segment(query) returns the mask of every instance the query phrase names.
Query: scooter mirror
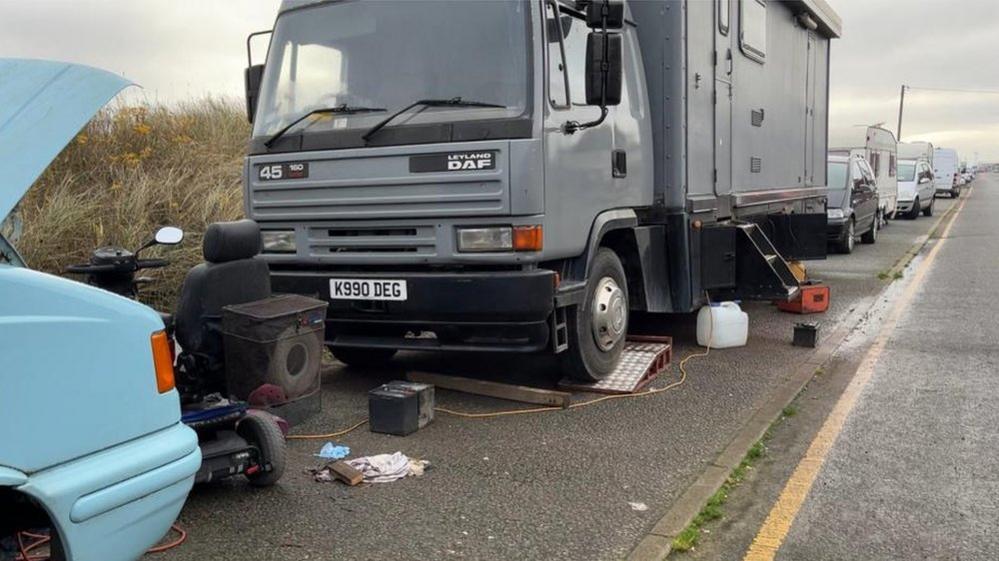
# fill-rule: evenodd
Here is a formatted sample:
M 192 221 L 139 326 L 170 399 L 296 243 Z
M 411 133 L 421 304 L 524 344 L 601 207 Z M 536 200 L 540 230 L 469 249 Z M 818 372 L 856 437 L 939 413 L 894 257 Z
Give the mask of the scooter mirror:
M 160 229 L 156 232 L 155 239 L 155 243 L 162 245 L 174 245 L 178 244 L 183 240 L 184 232 L 180 228 L 168 226 Z

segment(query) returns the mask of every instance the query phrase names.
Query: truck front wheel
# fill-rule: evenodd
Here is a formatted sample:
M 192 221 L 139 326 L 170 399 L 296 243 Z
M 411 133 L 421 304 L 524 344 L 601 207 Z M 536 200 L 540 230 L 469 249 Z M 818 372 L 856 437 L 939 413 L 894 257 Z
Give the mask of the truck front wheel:
M 567 315 L 567 328 L 569 339 L 569 348 L 562 354 L 561 365 L 564 372 L 573 378 L 582 381 L 599 381 L 611 373 L 616 366 L 624 347 L 627 333 L 629 307 L 626 276 L 621 261 L 613 251 L 607 248 L 600 248 L 596 254 L 588 275 L 585 298 L 582 304 L 569 311 Z

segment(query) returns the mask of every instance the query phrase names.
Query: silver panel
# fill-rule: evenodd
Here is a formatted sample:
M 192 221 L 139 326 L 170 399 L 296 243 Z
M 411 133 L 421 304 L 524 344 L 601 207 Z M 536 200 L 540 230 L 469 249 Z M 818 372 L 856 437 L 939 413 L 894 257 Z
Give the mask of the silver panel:
M 342 150 L 256 156 L 249 158 L 249 216 L 257 221 L 294 220 L 501 215 L 510 214 L 509 173 L 509 141 L 499 141 Z M 414 173 L 409 170 L 410 157 L 421 154 L 487 150 L 496 151 L 495 169 L 451 172 Z M 308 179 L 262 181 L 256 176 L 260 165 L 277 162 L 309 162 L 310 171 Z

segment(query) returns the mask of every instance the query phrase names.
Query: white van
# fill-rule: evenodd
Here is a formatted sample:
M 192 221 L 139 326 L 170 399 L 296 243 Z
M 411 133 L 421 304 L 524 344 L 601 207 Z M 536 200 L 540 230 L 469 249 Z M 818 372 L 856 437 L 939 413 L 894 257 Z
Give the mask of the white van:
M 898 163 L 898 214 L 909 219 L 916 219 L 921 211 L 926 216 L 932 216 L 934 210 L 935 192 L 932 169 L 925 158 L 917 159 L 900 159 Z
M 936 148 L 934 152 L 933 166 L 935 191 L 936 195 L 946 194 L 953 198 L 959 197 L 963 180 L 960 175 L 960 160 L 956 150 L 947 148 Z
M 887 218 L 895 216 L 897 209 L 898 188 L 897 171 L 898 145 L 894 133 L 878 126 L 869 126 L 859 129 L 855 127 L 835 135 L 829 144 L 836 147 L 830 149 L 830 153 L 838 153 L 861 156 L 867 161 L 875 176 L 879 200 L 878 207 L 878 224 L 886 224 Z

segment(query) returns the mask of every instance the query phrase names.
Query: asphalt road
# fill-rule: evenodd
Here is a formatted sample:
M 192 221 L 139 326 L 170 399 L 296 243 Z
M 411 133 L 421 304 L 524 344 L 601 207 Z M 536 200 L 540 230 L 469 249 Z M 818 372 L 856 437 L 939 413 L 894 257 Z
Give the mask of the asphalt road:
M 800 317 L 780 313 L 766 303 L 747 304 L 751 325 L 748 347 L 717 352 L 689 363 L 690 376 L 683 386 L 656 396 L 613 401 L 571 411 L 475 420 L 440 415 L 428 428 L 404 438 L 374 434 L 361 429 L 339 440 L 359 455 L 400 451 L 433 463 L 424 477 L 360 488 L 313 481 L 303 470 L 316 464 L 312 456 L 323 442 L 290 442 L 290 470 L 278 486 L 260 491 L 239 481 L 196 488 L 178 522 L 191 533 L 186 544 L 158 557 L 167 560 L 240 559 L 269 560 L 332 559 L 619 559 L 626 554 L 784 380 L 792 366 L 802 360 L 808 352 L 791 346 L 792 326 Z M 324 375 L 324 413 L 294 432 L 332 432 L 366 417 L 366 391 L 413 368 L 552 386 L 557 380 L 551 361 L 489 355 L 450 356 L 408 354 L 396 359 L 389 371 L 367 372 L 334 365 Z M 893 221 L 874 246 L 858 245 L 855 254 L 810 264 L 812 275 L 828 282 L 833 290 L 832 309 L 821 320 L 826 330 L 856 309 L 871 307 L 887 282 L 877 276 L 891 268 L 936 221 L 922 218 Z M 693 317 L 669 317 L 638 320 L 642 330 L 674 336 L 677 351 L 671 375 L 654 383 L 660 387 L 676 379 L 678 359 L 693 351 Z M 507 402 L 440 391 L 437 404 L 469 412 L 511 408 Z M 945 211 L 951 201 L 938 199 L 937 213 Z M 635 510 L 629 503 L 643 503 L 647 510 Z
M 781 560 L 886 559 L 995 560 L 999 554 L 999 457 L 995 453 L 999 440 L 999 386 L 996 382 L 999 371 L 999 323 L 995 322 L 999 307 L 992 282 L 999 274 L 999 229 L 994 225 L 999 208 L 999 181 L 983 178 L 955 223 L 914 300 L 902 316 L 878 362 L 874 375 L 848 420 L 777 558 Z
M 905 278 L 886 291 L 864 321 L 794 403 L 795 415 L 780 422 L 773 430 L 767 454 L 745 482 L 730 495 L 722 520 L 708 525 L 701 544 L 692 552 L 670 556 L 687 561 L 743 559 L 783 492 L 794 492 L 793 472 L 816 460 L 801 461 L 848 385 L 863 377 L 865 357 L 871 365 L 869 380 L 859 393 L 799 510 L 782 509 L 782 517 L 791 520 L 785 539 L 773 557 L 779 561 L 917 559 L 946 560 L 982 560 L 999 558 L 997 456 L 999 412 L 994 405 L 999 394 L 995 381 L 999 368 L 997 312 L 991 281 L 999 271 L 995 216 L 999 209 L 999 175 L 980 175 L 974 189 L 933 258 L 928 255 L 941 241 L 935 238 L 905 272 Z

